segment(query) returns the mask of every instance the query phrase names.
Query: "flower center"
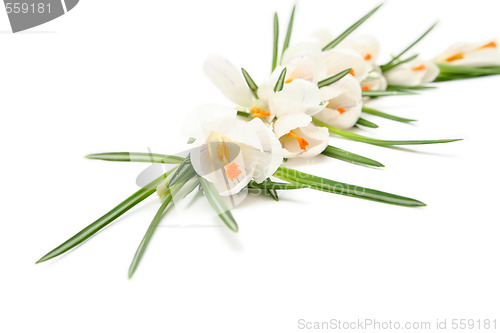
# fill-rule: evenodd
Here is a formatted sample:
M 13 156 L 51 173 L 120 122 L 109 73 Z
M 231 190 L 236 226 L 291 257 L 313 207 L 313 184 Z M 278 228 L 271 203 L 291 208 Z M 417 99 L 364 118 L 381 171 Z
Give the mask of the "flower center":
M 370 91 L 370 87 L 367 85 L 361 87 L 362 91 Z
M 226 143 L 223 140 L 222 144 L 219 144 L 216 146 L 217 156 L 219 160 L 219 161 L 223 162 L 224 160 L 229 161 L 230 157 L 230 154 L 229 149 Z
M 297 140 L 301 150 L 306 150 L 308 145 L 309 145 L 309 142 L 305 140 L 306 139 L 299 137 L 292 129 L 290 132 L 285 135 L 289 137 L 290 137 L 296 140 Z
M 268 110 L 257 108 L 259 107 L 252 107 L 250 110 L 250 111 L 254 118 L 268 117 L 270 116 L 270 112 L 266 111 Z
M 426 64 L 422 64 L 418 66 L 412 68 L 412 70 L 417 72 L 418 71 L 423 71 L 427 69 L 428 68 L 424 65 Z
M 233 163 L 226 164 L 226 174 L 229 179 L 232 180 L 236 179 L 242 172 L 239 168 L 238 164 L 237 164 L 233 162 Z
M 228 147 L 226 143 L 224 141 L 216 146 L 217 154 L 218 159 L 225 164 L 225 171 L 226 175 L 231 181 L 237 178 L 242 172 L 243 171 L 239 170 L 239 165 L 233 162 L 229 163 L 230 156 L 230 152 Z
M 372 55 L 369 53 L 365 55 L 364 60 L 368 61 L 372 59 Z
M 353 76 L 355 76 L 355 70 L 353 69 L 351 69 L 349 73 L 350 74 Z
M 337 108 L 337 111 L 341 114 L 345 113 L 347 111 L 343 108 Z

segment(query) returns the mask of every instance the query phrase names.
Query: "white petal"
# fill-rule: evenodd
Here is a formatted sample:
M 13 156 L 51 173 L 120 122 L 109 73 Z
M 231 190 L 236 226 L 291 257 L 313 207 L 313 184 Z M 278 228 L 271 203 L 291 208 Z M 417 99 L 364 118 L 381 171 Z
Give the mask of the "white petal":
M 250 127 L 252 127 L 254 131 L 261 141 L 263 154 L 260 155 L 259 162 L 255 168 L 254 175 L 254 179 L 258 184 L 272 175 L 283 162 L 283 155 L 280 142 L 279 141 L 271 129 L 267 126 L 259 119 L 254 119 L 248 123 Z
M 274 132 L 278 138 L 283 136 L 290 132 L 290 131 L 300 127 L 304 127 L 311 123 L 312 117 L 305 114 L 296 113 L 294 114 L 286 114 L 282 116 L 277 119 L 274 125 Z
M 433 82 L 438 75 L 439 75 L 440 71 L 439 67 L 433 62 L 429 61 L 425 62 L 425 64 L 427 69 L 422 79 L 422 84 Z
M 270 112 L 278 117 L 279 117 L 285 114 L 294 113 L 304 113 L 309 115 L 313 115 L 323 109 L 324 105 L 321 104 L 322 100 L 319 89 L 316 84 L 301 79 L 297 79 L 292 82 L 284 86 L 283 90 L 274 94 L 269 101 Z
M 301 42 L 303 43 L 298 43 L 290 45 L 285 52 L 282 60 L 282 64 L 287 64 L 296 59 L 303 56 L 306 56 L 318 62 L 321 60 L 321 56 L 322 52 L 321 47 L 319 44 L 312 42 Z
M 207 58 L 203 67 L 205 73 L 215 86 L 218 87 L 224 96 L 239 106 L 248 107 L 252 106 L 253 97 L 251 92 L 247 85 L 241 72 L 231 63 L 222 57 L 216 55 L 212 55 Z
M 490 40 L 478 43 L 458 43 L 453 45 L 442 54 L 435 58 L 435 62 L 444 64 L 462 66 L 478 67 L 485 66 L 495 66 L 500 65 L 500 54 L 497 39 L 490 39 Z M 457 55 L 461 55 L 461 57 L 454 57 Z M 492 44 L 486 48 L 485 46 Z
M 235 110 L 226 106 L 222 106 L 213 104 L 208 104 L 206 105 L 198 106 L 194 111 L 188 114 L 184 121 L 183 128 L 183 135 L 187 137 L 200 138 L 204 139 L 212 130 L 223 131 L 220 126 L 237 119 L 235 116 Z
M 327 128 L 315 126 L 314 124 L 309 124 L 308 126 L 300 128 L 302 133 L 310 145 L 308 146 L 306 151 L 303 151 L 299 156 L 303 158 L 316 156 L 322 153 L 328 145 L 330 135 Z

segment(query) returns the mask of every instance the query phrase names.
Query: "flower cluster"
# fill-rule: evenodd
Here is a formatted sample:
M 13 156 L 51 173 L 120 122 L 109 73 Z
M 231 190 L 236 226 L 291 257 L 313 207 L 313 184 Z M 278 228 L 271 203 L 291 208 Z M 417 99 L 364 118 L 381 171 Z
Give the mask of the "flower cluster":
M 122 152 L 94 154 L 86 157 L 99 160 L 172 164 L 173 168 L 151 181 L 113 209 L 37 261 L 42 262 L 60 255 L 84 242 L 137 204 L 156 192 L 162 202 L 138 248 L 129 270 L 129 278 L 133 274 L 155 230 L 168 207 L 173 204 L 174 198 L 181 200 L 199 187 L 222 221 L 233 231 L 238 231 L 238 226 L 226 203 L 244 189 L 256 189 L 278 201 L 278 191 L 304 188 L 407 207 L 418 207 L 426 205 L 415 199 L 318 177 L 285 167 L 283 161 L 292 158 L 311 158 L 319 154 L 356 164 L 383 167 L 378 161 L 329 145 L 330 133 L 355 141 L 382 146 L 429 144 L 454 142 L 460 139 L 416 140 L 387 140 L 372 138 L 350 131 L 355 126 L 379 127 L 360 116 L 364 113 L 404 123 L 415 121 L 366 107 L 367 103 L 374 97 L 411 94 L 428 87 L 428 83 L 500 74 L 500 57 L 497 40 L 491 40 L 481 43 L 454 45 L 432 61 L 420 60 L 417 55 L 406 57 L 406 53 L 433 29 L 435 24 L 405 49 L 382 66 L 377 63 L 380 52 L 380 45 L 376 38 L 369 36 L 355 36 L 350 34 L 378 10 L 379 6 L 364 16 L 335 39 L 326 31 L 319 32 L 312 41 L 290 44 L 295 8 L 290 18 L 281 54 L 278 62 L 278 17 L 274 17 L 274 42 L 271 74 L 258 85 L 244 68 L 239 69 L 223 57 L 212 55 L 206 61 L 203 67 L 205 73 L 222 94 L 233 103 L 233 107 L 203 106 L 190 116 L 186 128 L 192 148 L 183 156 L 144 153 Z M 270 177 L 283 180 L 278 182 Z

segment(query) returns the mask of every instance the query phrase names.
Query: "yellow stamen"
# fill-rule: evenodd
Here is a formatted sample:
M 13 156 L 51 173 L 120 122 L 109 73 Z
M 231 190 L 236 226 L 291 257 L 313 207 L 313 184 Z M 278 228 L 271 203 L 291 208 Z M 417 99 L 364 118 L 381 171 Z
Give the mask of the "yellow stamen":
M 226 174 L 229 179 L 232 180 L 236 179 L 242 172 L 242 171 L 238 169 L 239 167 L 239 165 L 233 162 L 226 165 Z
M 365 55 L 364 60 L 368 61 L 372 59 L 372 55 L 369 53 Z
M 309 141 L 308 143 L 304 138 L 299 137 L 293 130 L 287 134 L 285 135 L 292 138 L 296 140 L 298 140 L 297 141 L 299 145 L 301 150 L 306 150 L 308 145 L 309 145 Z
M 221 142 L 223 143 L 216 146 L 218 160 L 222 162 L 225 158 L 228 161 L 230 158 L 230 154 L 229 149 L 226 143 L 225 142 Z
M 418 66 L 412 68 L 413 71 L 422 71 L 427 69 L 428 68 L 424 65 L 426 64 L 422 64 Z
M 337 111 L 341 114 L 345 113 L 347 111 L 343 108 L 337 108 Z
M 446 62 L 451 62 L 465 58 L 464 57 L 464 53 L 458 53 L 456 54 L 455 54 L 451 56 L 446 59 Z
M 250 110 L 254 118 L 268 117 L 270 116 L 270 112 L 266 111 L 268 110 L 257 108 L 259 107 L 252 107 Z

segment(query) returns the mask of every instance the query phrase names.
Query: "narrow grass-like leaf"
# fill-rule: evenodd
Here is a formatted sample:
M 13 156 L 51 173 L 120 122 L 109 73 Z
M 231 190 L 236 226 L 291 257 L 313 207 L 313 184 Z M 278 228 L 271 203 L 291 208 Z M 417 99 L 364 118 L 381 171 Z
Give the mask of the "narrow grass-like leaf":
M 279 197 L 277 191 L 273 188 L 267 188 L 266 191 L 275 201 L 279 201 Z M 267 177 L 266 182 L 270 182 L 271 181 L 269 177 L 268 179 Z
M 431 27 L 426 30 L 423 34 L 412 43 L 399 54 L 385 65 L 381 67 L 389 66 L 399 59 L 407 52 L 411 49 L 425 37 L 435 28 L 438 22 L 435 22 Z
M 36 262 L 39 263 L 53 258 L 62 254 L 87 240 L 99 231 L 105 227 L 136 205 L 141 202 L 155 192 L 156 186 L 164 180 L 173 170 L 171 170 L 151 182 L 136 192 L 100 218 L 57 247 L 45 255 Z
M 360 117 L 357 122 L 356 124 L 359 125 L 371 128 L 376 128 L 380 127 L 376 124 L 365 119 Z
M 227 206 L 216 189 L 212 183 L 208 181 L 201 177 L 200 178 L 200 182 L 202 186 L 204 193 L 212 207 L 217 213 L 220 218 L 226 225 L 230 229 L 235 232 L 239 231 L 238 230 L 238 226 L 235 220 Z
M 425 206 L 425 204 L 420 201 L 413 199 L 389 193 L 362 187 L 339 182 L 332 180 L 300 172 L 296 170 L 283 167 L 279 167 L 274 176 L 289 182 L 308 185 L 313 189 L 331 193 L 379 202 L 401 206 L 414 207 Z
M 277 63 L 278 51 L 279 29 L 279 27 L 278 16 L 276 12 L 274 15 L 273 28 L 273 51 L 272 66 L 272 70 L 273 72 L 276 67 Z
M 258 88 L 258 87 L 253 80 L 246 70 L 243 68 L 241 68 L 243 75 L 247 84 L 255 98 L 257 99 L 259 98 L 257 94 Z
M 383 4 L 380 4 L 356 22 L 346 30 L 340 35 L 329 43 L 324 47 L 323 46 L 323 51 L 325 51 L 329 50 L 333 48 L 337 45 L 362 24 L 380 8 Z
M 274 91 L 277 92 L 281 91 L 283 88 L 286 76 L 287 68 L 286 70 L 286 66 L 282 71 L 280 75 L 274 88 Z
M 188 187 L 187 182 L 179 184 L 173 188 L 171 193 L 169 189 L 169 193 L 158 210 L 148 228 L 136 251 L 133 259 L 129 268 L 128 277 L 131 278 L 136 270 L 153 235 L 162 218 L 165 211 L 170 203 L 172 202 L 173 196 L 175 196 L 176 192 L 185 185 Z M 190 188 L 182 195 L 185 196 L 190 193 L 199 185 L 199 181 L 193 181 L 189 186 Z
M 184 161 L 184 158 L 176 156 L 151 153 L 122 152 L 109 152 L 105 153 L 93 154 L 85 156 L 86 158 L 91 159 L 110 161 L 133 162 L 159 163 L 170 164 L 178 164 Z
M 163 214 L 167 207 L 172 201 L 172 197 L 171 193 L 169 193 L 160 207 L 157 212 L 147 230 L 136 251 L 132 261 L 129 268 L 128 275 L 129 279 L 132 277 L 137 267 L 140 262 L 153 234 L 155 231 L 163 215 Z
M 318 86 L 319 88 L 330 85 L 338 81 L 344 77 L 348 74 L 349 74 L 352 69 L 353 68 L 349 68 L 336 74 L 326 79 L 319 82 L 318 81 Z
M 268 189 L 277 190 L 291 190 L 309 188 L 309 185 L 300 184 L 294 183 L 295 184 L 288 183 L 274 182 L 270 180 L 265 180 L 265 181 L 259 184 L 254 181 L 250 181 L 248 185 L 249 188 L 254 189 L 259 189 L 270 190 Z
M 252 114 L 248 112 L 244 111 L 237 111 L 237 115 L 242 117 L 246 117 L 248 118 L 252 117 Z
M 390 63 L 392 64 L 382 66 L 380 67 L 383 73 L 384 72 L 385 72 L 396 67 L 409 62 L 415 59 L 420 55 L 418 54 L 416 54 L 408 58 L 396 62 Z
M 473 67 L 463 66 L 448 65 L 442 64 L 437 64 L 440 69 L 440 73 L 434 82 L 438 82 L 456 80 L 466 79 L 485 76 L 496 75 L 500 74 L 500 66 Z
M 434 86 L 404 86 L 394 85 L 390 85 L 388 86 L 387 86 L 386 90 L 391 91 L 413 91 L 413 90 L 417 91 L 424 90 L 428 90 L 438 88 Z
M 288 47 L 290 42 L 294 19 L 296 6 L 294 5 L 291 13 L 288 25 L 287 31 L 284 42 L 282 51 L 281 60 L 283 59 L 283 56 L 285 52 Z
M 336 147 L 331 146 L 327 146 L 325 150 L 322 153 L 323 155 L 341 160 L 357 164 L 373 166 L 378 167 L 384 167 L 384 165 L 379 162 L 372 159 L 367 158 L 363 156 L 346 151 Z
M 405 123 L 416 121 L 415 119 L 411 119 L 405 118 L 400 117 L 385 113 L 381 111 L 372 108 L 364 107 L 363 105 L 362 110 L 363 112 L 369 114 L 373 115 L 392 120 Z
M 364 136 L 354 133 L 336 128 L 328 125 L 324 123 L 313 117 L 313 123 L 319 126 L 326 127 L 330 132 L 344 137 L 351 140 L 356 141 L 362 142 L 370 144 L 382 146 L 403 145 L 418 145 L 429 144 L 446 143 L 458 141 L 463 139 L 450 139 L 428 140 L 384 140 L 372 138 Z
M 362 96 L 365 97 L 374 97 L 393 96 L 410 95 L 414 95 L 417 93 L 410 91 L 396 91 L 376 90 L 369 90 L 365 91 L 362 91 Z

